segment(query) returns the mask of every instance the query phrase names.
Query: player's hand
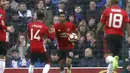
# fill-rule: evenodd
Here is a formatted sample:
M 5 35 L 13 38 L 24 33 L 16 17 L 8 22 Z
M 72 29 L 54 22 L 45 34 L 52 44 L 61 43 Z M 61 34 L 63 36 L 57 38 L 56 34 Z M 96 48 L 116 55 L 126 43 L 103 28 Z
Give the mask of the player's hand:
M 14 30 L 13 26 L 8 26 L 7 28 L 7 32 L 8 31 L 12 33 L 14 32 Z
M 52 27 L 49 29 L 49 33 L 55 33 L 55 28 Z

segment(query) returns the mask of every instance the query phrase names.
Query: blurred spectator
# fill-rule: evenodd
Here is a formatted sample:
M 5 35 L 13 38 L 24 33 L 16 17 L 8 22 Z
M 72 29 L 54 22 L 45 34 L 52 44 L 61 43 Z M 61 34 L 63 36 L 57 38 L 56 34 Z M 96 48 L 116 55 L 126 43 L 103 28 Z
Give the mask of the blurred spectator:
M 6 64 L 10 66 L 8 67 L 17 68 L 19 67 L 19 63 L 21 60 L 19 56 L 19 51 L 15 49 L 13 51 L 12 49 L 10 56 L 11 56 L 8 60 L 8 64 Z
M 10 55 L 12 50 L 15 49 L 17 49 L 19 51 L 19 55 L 22 60 L 25 59 L 26 59 L 27 51 L 28 47 L 29 49 L 29 44 L 27 42 L 27 38 L 25 34 L 19 34 L 19 35 L 16 45 L 9 49 L 7 55 L 7 56 L 9 59 L 11 55 Z
M 53 19 L 53 24 L 59 23 L 60 21 L 59 16 L 54 16 Z
M 72 13 L 70 16 L 69 14 L 69 21 L 73 23 L 77 26 L 78 26 L 76 22 L 75 17 Z
M 83 11 L 83 13 L 87 13 L 85 12 L 84 12 L 88 7 L 89 3 L 88 5 L 89 1 L 87 0 L 68 0 L 68 7 L 67 7 L 69 11 L 69 13 L 72 12 L 72 8 L 73 10 L 76 5 L 80 5 Z
M 39 59 L 35 62 L 34 67 L 44 67 L 45 65 L 44 61 L 42 64 Z
M 59 1 L 58 8 L 53 9 L 53 15 L 59 15 L 60 12 L 65 12 L 67 15 L 66 4 L 64 1 Z
M 51 67 L 58 67 L 58 62 L 59 58 L 56 50 L 52 50 L 50 54 L 51 58 Z
M 56 6 L 56 4 L 57 6 L 60 0 L 52 0 L 52 4 Z
M 87 19 L 89 30 L 96 30 L 97 26 L 97 24 L 99 21 L 100 17 L 99 10 L 97 10 L 96 6 L 96 2 L 94 1 L 90 1 L 89 5 L 89 9 L 87 11 Z
M 8 59 L 8 63 L 7 64 L 6 63 L 7 67 L 16 68 L 24 67 L 28 67 L 30 62 L 25 60 L 25 59 L 22 60 L 19 55 L 19 51 L 17 49 L 13 49 L 15 50 L 12 50 L 11 57 L 12 58 Z M 9 66 L 8 67 L 8 65 L 9 65 Z
M 36 0 L 13 0 L 16 2 L 20 4 L 22 2 L 26 4 L 28 9 L 32 9 L 35 8 L 36 2 Z
M 104 6 L 100 7 L 100 14 L 102 14 L 104 10 L 105 9 L 109 7 L 110 7 L 111 3 L 111 0 L 106 0 L 106 4 Z
M 86 21 L 85 20 L 81 20 L 83 21 L 79 22 L 78 28 L 81 36 L 85 36 L 88 30 L 88 28 L 86 24 Z
M 44 22 L 45 20 L 45 22 L 48 27 L 52 26 L 52 18 L 53 20 L 52 14 L 52 10 L 50 9 L 51 8 L 47 6 L 44 0 L 41 0 L 37 1 L 37 5 L 36 5 L 37 7 L 36 11 L 41 11 L 43 11 L 45 16 Z M 36 13 L 35 11 L 35 16 L 36 14 Z M 37 16 L 36 17 L 37 19 Z
M 84 53 L 83 55 L 86 43 L 85 45 L 84 41 L 85 43 L 85 36 L 80 36 L 79 40 L 76 44 L 75 42 L 74 53 L 74 58 L 72 59 L 74 59 L 73 63 L 74 65 L 72 66 L 78 66 L 79 62 L 78 64 L 78 60 L 84 57 Z M 76 64 L 78 65 L 75 65 Z
M 98 66 L 97 61 L 97 59 L 93 56 L 92 51 L 92 49 L 91 48 L 87 48 L 85 49 L 84 58 L 83 57 L 80 61 L 80 66 L 85 67 L 97 67 Z
M 7 0 L 6 3 L 7 4 L 4 4 L 3 8 L 6 12 L 6 21 L 7 21 L 6 24 L 7 25 L 10 25 L 8 24 L 7 23 L 8 22 L 12 19 L 11 18 L 12 14 L 14 10 L 11 8 L 11 0 Z
M 50 7 L 52 4 L 52 0 L 44 0 L 47 7 Z
M 82 10 L 81 6 L 77 5 L 76 5 L 74 9 L 75 9 L 75 19 L 77 23 L 81 21 L 83 19 Z
M 130 17 L 130 0 L 126 0 L 126 7 L 125 9 L 128 13 Z
M 101 7 L 105 6 L 106 2 L 106 0 L 99 0 L 101 1 L 97 2 L 97 7 Z
M 18 7 L 19 3 L 18 3 L 14 0 L 10 0 L 12 1 L 11 4 L 11 8 L 15 10 L 18 10 Z
M 96 45 L 95 32 L 93 31 L 88 31 L 86 34 L 87 43 L 86 41 L 87 45 L 85 46 L 88 47 L 92 49 L 96 49 Z
M 21 21 L 19 19 L 19 15 L 17 11 L 13 11 L 13 13 L 10 19 L 11 20 L 6 23 L 9 24 L 13 26 L 15 31 L 14 32 L 9 34 L 9 38 L 10 36 L 9 41 L 9 48 L 16 44 L 17 40 L 16 38 L 18 38 L 18 35 L 20 31 L 22 28 L 21 27 L 21 23 L 20 25 Z
M 31 10 L 27 9 L 26 4 L 22 2 L 22 3 L 19 4 L 19 10 L 18 8 L 19 17 L 22 23 L 21 22 L 22 26 L 21 28 L 24 29 L 20 32 L 26 32 L 27 28 L 27 24 L 31 21 L 32 15 L 32 14 Z

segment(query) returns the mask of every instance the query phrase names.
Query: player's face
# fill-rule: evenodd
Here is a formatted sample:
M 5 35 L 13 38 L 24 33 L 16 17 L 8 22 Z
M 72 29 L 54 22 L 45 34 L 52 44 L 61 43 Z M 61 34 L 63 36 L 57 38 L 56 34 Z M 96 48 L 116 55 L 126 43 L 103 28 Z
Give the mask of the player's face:
M 0 6 L 2 7 L 8 2 L 6 0 L 0 0 Z
M 67 19 L 66 18 L 65 14 L 60 14 L 60 21 L 63 22 Z

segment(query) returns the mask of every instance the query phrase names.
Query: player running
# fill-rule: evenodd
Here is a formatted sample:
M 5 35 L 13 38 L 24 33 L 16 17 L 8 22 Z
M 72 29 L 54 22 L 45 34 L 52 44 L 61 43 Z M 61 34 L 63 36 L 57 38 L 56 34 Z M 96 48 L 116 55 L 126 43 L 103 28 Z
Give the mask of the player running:
M 97 28 L 97 35 L 98 35 L 100 30 L 104 27 L 105 28 L 106 40 L 106 47 L 108 50 L 105 55 L 106 60 L 106 64 L 107 63 L 109 64 L 107 69 L 107 73 L 111 73 L 118 68 L 118 62 L 119 58 L 118 56 L 120 55 L 120 51 L 122 47 L 122 42 L 124 35 L 123 31 L 124 27 L 128 32 L 129 37 L 130 35 L 130 31 L 129 18 L 127 12 L 122 9 L 118 6 L 118 2 L 120 1 L 117 0 L 111 0 L 111 4 L 110 8 L 106 8 L 104 12 L 103 13 Z

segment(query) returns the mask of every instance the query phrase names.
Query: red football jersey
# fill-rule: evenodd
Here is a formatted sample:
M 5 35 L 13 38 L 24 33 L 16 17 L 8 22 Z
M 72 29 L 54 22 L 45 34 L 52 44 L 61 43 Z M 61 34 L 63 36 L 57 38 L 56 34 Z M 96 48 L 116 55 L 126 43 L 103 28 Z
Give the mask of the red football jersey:
M 76 31 L 76 27 L 73 23 L 69 22 L 65 22 L 67 23 L 63 25 L 60 23 L 54 24 L 53 28 L 54 27 L 55 28 L 57 41 L 58 41 L 58 46 L 59 50 L 70 50 L 74 48 L 74 47 L 73 43 L 69 41 L 68 36 L 68 35 L 74 31 Z
M 127 12 L 126 12 L 118 6 L 114 5 L 116 6 L 109 7 L 111 8 L 106 8 L 102 16 L 100 21 L 105 24 L 105 31 L 106 35 L 111 34 L 117 34 L 123 36 L 124 35 L 123 32 L 123 28 L 124 24 L 129 22 L 129 18 Z
M 50 29 L 46 26 L 45 25 L 44 23 L 40 22 L 31 22 L 33 23 L 29 23 L 28 26 L 28 36 L 30 40 L 30 46 L 31 52 L 41 53 L 42 52 L 46 52 L 45 43 L 43 38 L 44 36 L 48 36 L 49 38 L 53 40 L 55 36 L 55 33 L 49 34 L 48 30 Z
M 0 41 L 2 41 L 2 42 L 8 42 L 9 39 L 8 39 L 8 35 L 10 34 L 8 32 L 5 31 L 7 30 L 7 27 L 5 26 L 5 11 L 2 8 L 0 8 Z M 4 23 L 4 25 L 2 23 Z M 3 21 L 3 22 L 2 21 Z

